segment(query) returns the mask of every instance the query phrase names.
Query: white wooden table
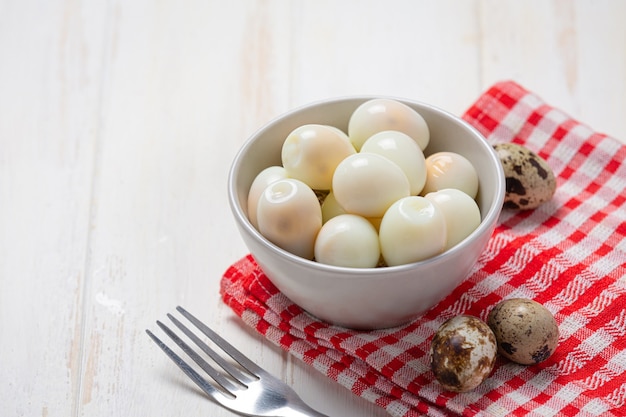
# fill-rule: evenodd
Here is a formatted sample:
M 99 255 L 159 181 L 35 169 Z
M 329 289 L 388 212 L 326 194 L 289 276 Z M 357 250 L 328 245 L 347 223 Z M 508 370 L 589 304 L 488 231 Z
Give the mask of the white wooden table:
M 247 252 L 237 232 L 227 204 L 226 181 L 231 160 L 246 138 L 264 123 L 292 107 L 323 98 L 351 94 L 385 94 L 423 100 L 460 115 L 489 85 L 504 78 L 516 81 L 595 129 L 626 141 L 626 2 L 619 0 L 579 1 L 504 1 L 500 0 L 434 1 L 294 1 L 0 0 L 0 416 L 232 416 L 205 398 L 143 333 L 179 303 L 198 315 L 262 365 L 295 387 L 310 404 L 333 416 L 381 416 L 386 414 L 273 347 L 247 328 L 218 298 L 219 279 L 227 267 Z

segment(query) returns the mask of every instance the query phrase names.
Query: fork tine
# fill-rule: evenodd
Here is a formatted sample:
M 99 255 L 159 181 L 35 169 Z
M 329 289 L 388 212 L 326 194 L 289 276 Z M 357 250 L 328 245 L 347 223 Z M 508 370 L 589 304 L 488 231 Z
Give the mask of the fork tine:
M 231 392 L 238 389 L 235 385 L 218 372 L 201 357 L 188 345 L 181 339 L 170 329 L 166 325 L 159 321 L 157 321 L 157 325 L 196 363 L 214 380 L 231 395 L 233 395 Z
M 190 321 L 210 339 L 226 353 L 230 356 L 242 366 L 254 375 L 258 377 L 266 372 L 216 333 L 190 313 L 180 306 L 179 305 L 176 309 Z
M 156 336 L 149 330 L 146 329 L 146 332 L 150 337 L 166 354 L 197 386 L 210 397 L 214 397 L 220 394 L 220 392 L 203 378 L 181 358 L 169 348 Z
M 225 359 L 205 343 L 189 329 L 178 320 L 170 314 L 166 316 L 188 337 L 203 351 L 217 363 L 221 367 L 237 381 L 244 385 L 259 378 L 255 377 L 244 373 L 231 364 L 225 361 Z
M 195 351 L 172 330 L 159 321 L 155 323 L 192 359 L 210 376 L 214 379 L 216 383 L 209 383 L 193 368 L 170 349 L 150 331 L 146 330 L 147 334 L 186 375 L 210 398 L 224 407 L 242 415 L 257 416 L 289 415 L 327 417 L 308 406 L 289 385 L 265 371 L 245 356 L 195 317 L 179 306 L 177 310 L 190 321 L 207 337 L 231 357 L 233 361 L 209 347 L 200 337 L 200 332 L 197 337 L 192 331 L 171 315 L 167 314 L 171 321 L 208 355 L 214 358 L 215 363 L 210 365 L 200 355 L 200 350 Z M 244 383 L 234 375 L 239 374 L 249 381 Z M 231 373 L 230 376 L 223 372 L 215 364 L 222 366 L 225 371 Z

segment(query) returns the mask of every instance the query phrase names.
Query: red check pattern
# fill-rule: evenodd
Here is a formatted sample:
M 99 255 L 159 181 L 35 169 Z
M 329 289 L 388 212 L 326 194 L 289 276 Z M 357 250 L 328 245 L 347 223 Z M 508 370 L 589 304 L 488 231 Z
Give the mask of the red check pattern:
M 626 146 L 614 139 L 598 133 L 545 103 L 536 95 L 511 81 L 496 84 L 483 94 L 468 110 L 463 117 L 486 137 L 490 143 L 512 142 L 524 145 L 546 159 L 557 177 L 557 191 L 552 200 L 531 211 L 504 211 L 488 246 L 468 278 L 450 295 L 422 317 L 405 326 L 377 331 L 356 331 L 329 325 L 306 314 L 276 289 L 248 255 L 231 266 L 222 277 L 222 298 L 245 322 L 274 343 L 353 392 L 387 410 L 391 416 L 506 415 L 563 416 L 626 416 Z M 560 341 L 557 350 L 545 363 L 524 367 L 499 358 L 490 377 L 474 391 L 459 394 L 443 391 L 430 371 L 428 355 L 431 337 L 444 320 L 459 314 L 471 314 L 484 319 L 492 307 L 501 300 L 515 297 L 530 298 L 542 303 L 555 315 L 560 328 Z

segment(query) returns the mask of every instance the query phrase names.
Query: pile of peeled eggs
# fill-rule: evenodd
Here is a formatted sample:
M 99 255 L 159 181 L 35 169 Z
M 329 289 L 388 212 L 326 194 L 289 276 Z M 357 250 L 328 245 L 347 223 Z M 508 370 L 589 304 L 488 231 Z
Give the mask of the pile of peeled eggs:
M 336 266 L 360 268 L 400 265 L 420 261 L 439 254 L 465 239 L 481 222 L 481 213 L 475 200 L 479 185 L 476 170 L 465 156 L 452 152 L 439 152 L 425 157 L 423 152 L 430 140 L 429 128 L 421 115 L 413 109 L 398 101 L 383 98 L 370 100 L 360 105 L 351 115 L 347 133 L 333 126 L 318 124 L 309 124 L 298 127 L 285 138 L 281 151 L 281 165 L 268 167 L 258 174 L 251 185 L 248 197 L 248 216 L 251 223 L 268 240 L 287 251 L 301 257 Z

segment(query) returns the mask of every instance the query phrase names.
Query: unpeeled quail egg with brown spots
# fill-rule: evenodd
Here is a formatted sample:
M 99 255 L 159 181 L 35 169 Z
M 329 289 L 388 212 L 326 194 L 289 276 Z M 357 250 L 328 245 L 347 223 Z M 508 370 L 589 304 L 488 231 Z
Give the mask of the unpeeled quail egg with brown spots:
M 268 185 L 281 179 L 285 179 L 288 177 L 285 169 L 281 166 L 271 166 L 261 171 L 254 179 L 248 194 L 247 206 L 248 210 L 248 217 L 253 226 L 258 229 L 257 214 L 257 205 L 259 198 Z
M 451 318 L 442 324 L 432 339 L 430 352 L 431 360 L 431 368 L 436 378 L 445 389 L 456 392 L 464 392 L 472 390 L 482 383 L 490 374 L 495 363 L 497 350 L 496 339 L 488 325 L 476 317 L 467 315 L 461 315 Z
M 397 131 L 384 131 L 375 134 L 368 139 L 366 141 L 361 148 L 360 153 L 370 152 L 378 154 L 387 158 L 398 165 L 403 170 L 409 181 L 411 195 L 418 195 L 423 188 L 426 181 L 426 167 L 424 154 L 416 142 L 405 133 Z
M 511 143 L 501 143 L 493 146 L 502 164 L 505 175 L 506 191 L 504 203 L 504 208 L 521 209 L 532 209 L 551 199 L 556 189 L 556 179 L 552 170 L 545 160 L 526 147 Z
M 557 347 L 559 336 L 559 331 L 557 323 L 554 317 L 547 308 L 534 300 L 519 298 L 515 298 L 502 301 L 493 308 L 489 314 L 487 322 L 494 333 L 498 343 L 498 350 L 501 355 L 517 363 L 529 365 L 543 362 L 551 356 Z
M 365 217 L 382 217 L 385 212 L 395 201 L 410 195 L 410 185 L 406 176 L 400 167 L 385 157 L 371 153 L 359 153 L 349 156 L 339 163 L 333 176 L 332 187 L 334 197 L 339 205 L 348 213 L 355 214 Z
M 348 135 L 355 148 L 359 151 L 364 142 L 373 135 L 379 132 L 389 130 L 400 131 L 408 135 L 417 143 L 421 150 L 424 150 L 428 144 L 430 139 L 430 132 L 425 120 L 418 112 L 403 103 L 395 100 L 383 98 L 368 100 L 360 105 L 353 113 L 349 121 L 348 131 Z
M 315 260 L 321 263 L 338 266 L 357 268 L 372 268 L 376 266 L 380 258 L 380 251 L 377 231 L 368 220 L 360 216 L 349 214 L 341 214 L 327 221 L 319 231 L 315 244 Z
M 461 190 L 473 198 L 476 198 L 479 183 L 476 169 L 468 159 L 458 153 L 445 151 L 435 153 L 426 157 L 426 163 L 427 173 L 426 182 L 422 194 L 424 195 L 428 193 L 448 188 L 453 188 Z
M 331 126 L 315 124 L 307 124 L 297 128 L 288 135 L 283 144 L 281 154 L 282 163 L 289 177 L 297 179 L 309 185 L 312 189 L 327 190 L 331 188 L 333 174 L 336 167 L 344 158 L 356 152 L 346 134 L 337 128 Z
M 379 238 L 382 255 L 387 265 L 393 266 L 417 262 L 438 254 L 443 251 L 446 241 L 446 223 L 444 215 L 440 209 L 424 197 L 418 196 L 408 196 L 397 201 L 385 212 L 379 227 Z
M 481 217 L 480 210 L 475 200 L 461 190 L 449 188 L 426 194 L 425 198 L 432 202 L 439 207 L 445 216 L 447 235 L 446 243 L 444 250 L 451 248 L 471 234 L 479 225 L 481 221 Z
M 322 225 L 322 219 L 321 208 L 317 196 L 309 186 L 298 180 L 289 178 L 276 181 L 268 185 L 260 197 L 257 204 L 257 218 L 259 232 L 270 241 L 288 252 L 307 259 L 313 259 L 315 239 Z

